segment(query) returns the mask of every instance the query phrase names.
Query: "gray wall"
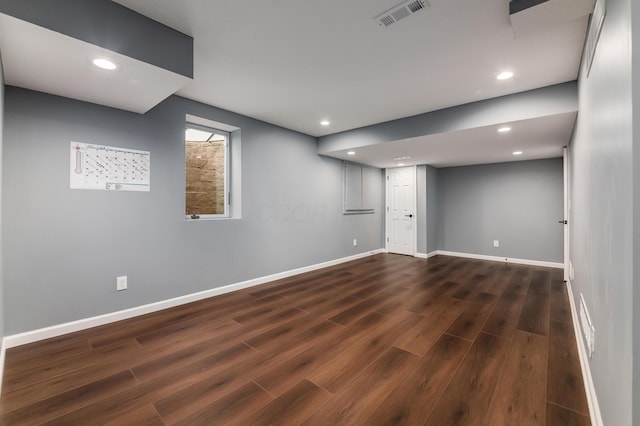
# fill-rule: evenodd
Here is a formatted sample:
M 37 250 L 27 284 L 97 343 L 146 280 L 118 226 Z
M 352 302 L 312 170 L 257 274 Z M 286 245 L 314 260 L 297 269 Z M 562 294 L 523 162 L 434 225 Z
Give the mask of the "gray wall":
M 563 230 L 558 221 L 563 217 L 563 175 L 561 159 L 549 159 L 462 167 L 442 168 L 437 171 L 438 197 L 437 201 L 438 219 L 438 250 L 542 261 L 563 262 Z M 493 240 L 499 240 L 501 247 L 493 248 Z
M 633 162 L 632 72 L 631 37 L 631 0 L 607 0 L 607 14 L 590 74 L 588 79 L 583 66 L 579 80 L 579 114 L 570 147 L 570 186 L 571 210 L 569 219 L 571 238 L 570 258 L 574 266 L 575 274 L 572 284 L 574 301 L 578 302 L 579 293 L 583 294 L 595 328 L 595 351 L 589 363 L 604 423 L 608 425 L 632 425 L 633 334 L 632 330 L 634 307 L 633 268 L 633 233 L 637 234 L 638 216 L 633 217 L 633 173 L 640 165 Z
M 7 86 L 5 100 L 3 240 L 5 251 L 6 334 L 12 334 L 132 307 L 376 249 L 383 247 L 383 171 L 371 176 L 374 190 L 375 214 L 342 215 L 342 162 L 317 155 L 315 138 L 174 96 L 144 115 L 135 114 Z M 192 222 L 184 221 L 184 120 L 187 113 L 242 128 L 242 219 Z M 69 141 L 77 141 L 151 151 L 151 191 L 147 193 L 70 190 L 69 185 Z M 115 277 L 128 275 L 129 290 L 115 292 Z M 353 247 L 352 238 L 358 238 L 358 247 Z
M 438 218 L 438 169 L 432 166 L 426 166 L 426 216 L 427 238 L 427 254 L 438 250 L 438 231 L 439 227 Z

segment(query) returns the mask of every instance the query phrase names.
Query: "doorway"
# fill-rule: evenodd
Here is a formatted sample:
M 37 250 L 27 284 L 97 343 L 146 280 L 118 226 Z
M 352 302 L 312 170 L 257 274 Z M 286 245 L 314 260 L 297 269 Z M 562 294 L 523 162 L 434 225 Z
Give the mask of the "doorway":
M 386 248 L 389 253 L 394 253 L 414 256 L 416 249 L 415 245 L 416 203 L 416 167 L 404 167 L 396 168 L 386 169 Z

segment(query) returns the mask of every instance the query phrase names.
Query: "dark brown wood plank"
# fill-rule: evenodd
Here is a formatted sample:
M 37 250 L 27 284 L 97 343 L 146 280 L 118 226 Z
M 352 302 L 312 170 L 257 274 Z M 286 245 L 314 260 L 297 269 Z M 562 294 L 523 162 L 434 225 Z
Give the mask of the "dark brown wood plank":
M 487 293 L 477 293 L 474 299 L 470 301 L 469 305 L 451 325 L 447 328 L 446 332 L 452 335 L 470 340 L 474 340 L 493 311 L 497 300 L 497 296 Z
M 529 291 L 526 296 L 517 327 L 519 329 L 523 331 L 540 334 L 541 335 L 548 336 L 549 331 L 550 303 L 550 295 L 547 293 L 538 293 Z
M 220 365 L 225 363 L 253 356 L 256 350 L 241 342 L 220 350 L 216 345 L 198 345 L 143 364 L 138 365 L 131 370 L 140 381 L 145 381 L 162 375 L 198 361 L 204 360 L 209 363 L 216 363 Z
M 210 375 L 215 375 L 226 365 L 217 363 L 214 358 L 200 360 L 181 369 L 175 370 L 156 378 L 132 387 L 116 394 L 80 408 L 52 420 L 48 423 L 59 425 L 82 424 L 90 424 L 98 419 L 105 423 L 127 415 L 143 406 L 151 404 L 167 395 L 173 395 L 185 388 L 203 379 L 203 374 Z M 261 356 L 257 354 L 251 359 L 252 363 Z M 246 365 L 243 370 L 246 375 Z
M 551 320 L 561 321 L 569 323 L 572 322 L 571 311 L 568 292 L 565 282 L 560 279 L 556 279 L 551 282 L 550 316 Z
M 415 355 L 397 348 L 392 347 L 360 374 L 350 383 L 344 387 L 303 423 L 308 425 L 365 424 L 365 420 L 369 417 L 374 410 L 391 392 L 403 378 L 415 365 L 419 358 Z
M 107 426 L 121 426 L 125 425 L 146 426 L 162 426 L 166 425 L 152 405 L 148 405 L 139 409 L 104 425 Z
M 41 424 L 42 422 L 56 418 L 79 408 L 90 404 L 107 396 L 115 394 L 120 391 L 134 387 L 138 383 L 130 371 L 124 371 L 109 377 L 61 394 L 56 395 L 38 402 L 0 415 L 0 424 L 13 425 L 22 425 Z
M 551 321 L 549 340 L 549 353 L 547 398 L 549 402 L 571 409 L 585 415 L 589 413 L 578 355 L 573 325 L 569 323 L 557 321 Z
M 490 407 L 486 425 L 544 425 L 546 400 L 545 396 L 546 384 L 546 367 L 548 356 L 548 337 L 521 331 L 517 331 L 514 336 L 503 366 L 502 373 L 498 381 Z
M 482 425 L 487 415 L 487 411 L 507 349 L 509 340 L 497 336 L 481 333 L 476 339 L 462 363 L 442 395 L 435 405 L 425 424 L 446 426 L 451 425 Z
M 272 394 L 278 396 L 298 383 L 310 373 L 334 359 L 341 353 L 354 346 L 357 342 L 374 334 L 379 327 L 390 319 L 378 313 L 371 313 L 332 336 L 298 354 L 287 359 L 278 365 L 261 374 L 256 378 L 256 382 Z
M 415 327 L 400 335 L 396 341 L 395 346 L 419 355 L 424 355 L 441 336 L 444 331 L 463 313 L 468 306 L 469 301 L 451 298 L 446 298 L 438 307 L 431 310 L 425 316 Z
M 5 373 L 3 391 L 11 392 L 28 386 L 32 386 L 51 378 L 70 373 L 78 368 L 78 363 L 86 359 L 88 363 L 95 364 L 106 361 L 113 356 L 120 356 L 124 353 L 131 355 L 139 348 L 139 344 L 133 339 L 127 338 L 127 339 L 84 353 L 77 354 L 58 361 L 57 363 L 29 362 L 29 369 L 20 369 L 18 372 L 10 370 Z
M 504 292 L 497 302 L 495 308 L 482 329 L 482 331 L 504 337 L 511 338 L 516 329 L 526 297 L 527 295 L 509 292 Z
M 396 317 L 388 324 L 392 324 L 393 333 L 383 329 L 370 337 L 357 342 L 349 350 L 344 352 L 338 357 L 318 369 L 307 377 L 312 382 L 333 393 L 339 391 L 344 385 L 350 381 L 390 347 L 396 339 L 395 334 L 411 328 L 422 319 L 418 314 L 408 313 L 403 317 Z
M 362 424 L 391 425 L 401 425 L 412 426 L 422 424 L 436 401 L 440 396 L 469 349 L 471 342 L 448 335 L 442 335 L 425 356 L 420 360 L 416 366 L 391 393 L 388 397 L 377 406 L 369 418 Z
M 302 380 L 299 384 L 258 410 L 246 418 L 243 418 L 242 423 L 248 425 L 299 425 L 307 417 L 333 396 L 329 392 L 306 380 Z
M 253 382 L 250 382 L 232 392 L 208 406 L 194 413 L 175 423 L 175 425 L 196 425 L 235 424 L 249 412 L 255 411 L 273 399 L 262 389 Z
M 588 416 L 567 409 L 547 402 L 546 419 L 546 426 L 553 426 L 558 425 L 565 426 L 591 426 L 591 422 Z

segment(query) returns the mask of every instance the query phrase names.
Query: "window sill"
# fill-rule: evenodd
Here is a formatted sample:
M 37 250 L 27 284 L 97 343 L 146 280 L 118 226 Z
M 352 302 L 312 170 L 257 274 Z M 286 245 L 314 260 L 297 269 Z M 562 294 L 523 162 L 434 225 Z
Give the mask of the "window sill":
M 185 221 L 188 222 L 193 222 L 212 221 L 229 220 L 236 219 L 240 219 L 236 217 L 222 216 L 211 216 L 203 215 L 198 218 L 193 218 L 189 215 L 190 216 L 185 216 Z

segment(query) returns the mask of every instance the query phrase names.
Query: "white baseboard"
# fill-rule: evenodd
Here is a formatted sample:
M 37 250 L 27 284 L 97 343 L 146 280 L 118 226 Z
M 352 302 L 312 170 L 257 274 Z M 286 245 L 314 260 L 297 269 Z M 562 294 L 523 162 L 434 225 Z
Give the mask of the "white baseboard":
M 603 426 L 603 422 L 600 411 L 596 393 L 589 365 L 587 351 L 581 331 L 579 316 L 576 308 L 570 280 L 566 284 L 569 298 L 574 329 L 583 378 L 589 410 L 590 418 L 593 426 Z
M 119 311 L 34 330 L 5 337 L 2 352 L 6 349 L 58 336 L 98 326 L 138 316 L 189 303 L 238 290 L 247 288 L 273 281 L 332 266 L 385 252 L 383 248 L 371 251 L 295 269 L 203 291 Z
M 2 387 L 4 372 L 5 365 L 6 345 L 6 338 L 2 338 L 1 340 L 0 338 L 0 395 L 2 391 Z
M 436 251 L 431 251 L 433 252 L 425 253 L 415 253 L 414 257 L 419 258 L 427 259 L 437 255 L 439 253 Z
M 491 256 L 485 255 L 464 253 L 438 250 L 436 254 L 442 255 L 460 257 L 477 259 L 482 260 L 502 262 L 545 267 L 564 269 L 564 263 L 532 260 L 495 256 Z

